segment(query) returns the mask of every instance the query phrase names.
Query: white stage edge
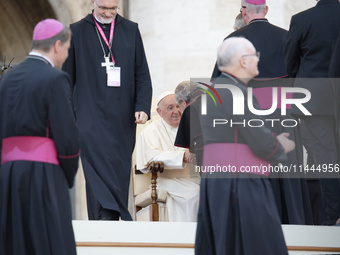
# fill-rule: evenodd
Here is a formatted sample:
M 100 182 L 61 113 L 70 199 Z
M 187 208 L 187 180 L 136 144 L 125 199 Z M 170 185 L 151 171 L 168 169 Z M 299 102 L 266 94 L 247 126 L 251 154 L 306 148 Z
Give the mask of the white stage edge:
M 78 255 L 130 255 L 134 254 L 143 255 L 193 255 L 195 238 L 196 223 L 140 222 L 127 222 L 121 221 L 117 222 L 103 221 L 73 221 L 73 225 L 74 229 Z M 284 225 L 282 227 L 290 255 L 325 254 L 340 254 L 340 227 L 312 226 Z

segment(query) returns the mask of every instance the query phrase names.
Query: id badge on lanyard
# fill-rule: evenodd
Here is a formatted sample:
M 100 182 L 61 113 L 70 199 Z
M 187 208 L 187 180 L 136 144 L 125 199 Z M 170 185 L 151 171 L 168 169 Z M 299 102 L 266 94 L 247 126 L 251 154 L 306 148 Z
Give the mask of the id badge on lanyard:
M 113 58 L 113 55 L 111 55 L 112 58 L 112 62 L 110 62 L 111 47 L 114 28 L 114 21 L 115 23 L 114 19 L 111 24 L 110 35 L 109 37 L 110 43 L 107 39 L 102 29 L 98 24 L 95 19 L 95 16 L 93 12 L 93 15 L 96 26 L 96 29 L 98 36 L 100 42 L 103 50 L 105 62 L 100 64 L 102 67 L 106 67 L 107 79 L 107 86 L 112 87 L 120 87 L 121 83 L 121 71 L 120 67 L 115 67 L 115 62 Z M 109 49 L 109 52 L 107 58 L 105 55 L 105 51 L 99 36 L 98 30 L 99 31 L 104 41 L 107 45 Z
M 120 71 L 121 71 L 120 67 L 109 67 L 107 71 L 107 86 L 112 87 L 120 87 L 120 78 L 121 74 Z

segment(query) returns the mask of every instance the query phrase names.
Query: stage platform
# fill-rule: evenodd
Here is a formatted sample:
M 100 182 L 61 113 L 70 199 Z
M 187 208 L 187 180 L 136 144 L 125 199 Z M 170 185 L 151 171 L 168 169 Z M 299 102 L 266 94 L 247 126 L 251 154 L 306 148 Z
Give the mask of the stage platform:
M 101 221 L 73 221 L 75 235 L 78 255 L 136 255 L 194 255 L 194 243 L 195 239 L 196 223 L 179 223 L 157 222 L 127 222 L 121 221 L 117 222 Z M 283 225 L 282 227 L 290 255 L 325 254 L 340 254 L 340 227 Z M 255 253 L 253 255 L 261 255 Z

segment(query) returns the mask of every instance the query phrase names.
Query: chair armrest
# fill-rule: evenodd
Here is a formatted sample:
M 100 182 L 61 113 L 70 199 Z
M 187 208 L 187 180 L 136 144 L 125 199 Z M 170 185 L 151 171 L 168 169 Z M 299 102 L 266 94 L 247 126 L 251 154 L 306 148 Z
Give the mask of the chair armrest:
M 142 172 L 141 171 L 136 169 L 136 165 L 135 167 L 135 168 L 134 172 L 135 170 L 135 175 L 140 175 L 144 173 Z
M 159 173 L 157 172 L 163 173 L 164 171 L 164 163 L 161 161 L 149 161 L 145 167 L 148 171 L 148 172 L 153 173 Z M 144 174 L 144 173 L 136 168 L 136 164 L 134 167 L 135 174 L 137 175 Z
M 145 165 L 146 169 L 148 169 L 150 173 L 163 173 L 164 171 L 164 163 L 161 161 L 152 161 L 148 162 L 146 166 Z

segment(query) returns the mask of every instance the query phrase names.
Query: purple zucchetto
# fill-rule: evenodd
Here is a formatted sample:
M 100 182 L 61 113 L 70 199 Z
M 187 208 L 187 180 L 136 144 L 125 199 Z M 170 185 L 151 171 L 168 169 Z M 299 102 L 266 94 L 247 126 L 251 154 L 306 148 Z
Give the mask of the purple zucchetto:
M 63 30 L 64 26 L 62 23 L 54 19 L 47 19 L 40 21 L 35 27 L 33 33 L 33 39 L 34 41 L 45 40 L 51 38 L 59 33 Z
M 247 3 L 255 5 L 261 5 L 266 4 L 266 0 L 245 0 Z

